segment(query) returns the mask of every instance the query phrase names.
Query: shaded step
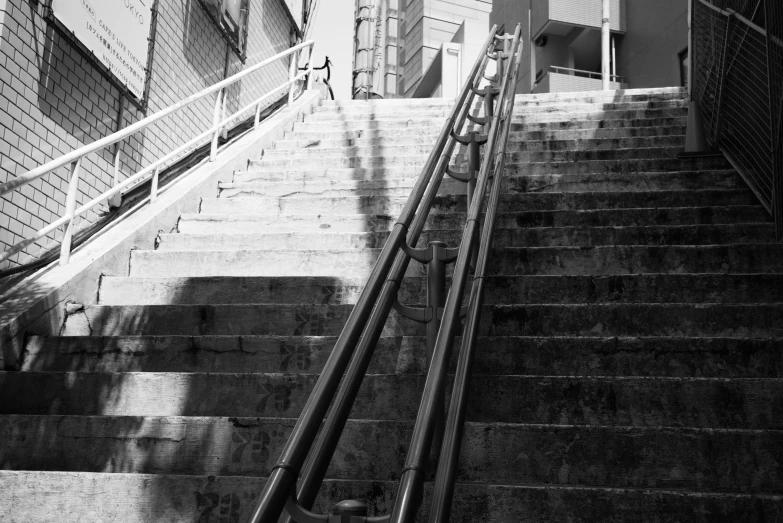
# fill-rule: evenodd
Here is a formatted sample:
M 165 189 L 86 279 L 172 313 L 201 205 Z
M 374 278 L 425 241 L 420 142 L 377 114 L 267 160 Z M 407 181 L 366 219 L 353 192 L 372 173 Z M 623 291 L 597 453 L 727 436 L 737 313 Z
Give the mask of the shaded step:
M 681 336 L 693 337 L 704 336 L 729 337 L 783 337 L 783 324 L 779 321 L 783 312 L 783 304 L 606 304 L 572 305 L 559 304 L 555 305 L 496 305 L 482 315 L 482 324 L 485 332 L 493 336 Z
M 162 334 L 171 335 L 278 335 L 311 336 L 336 335 L 340 333 L 353 305 L 263 304 L 239 304 L 223 305 L 204 305 L 88 306 L 69 315 L 58 334 L 68 336 L 93 335 L 97 336 L 148 335 Z M 419 335 L 421 329 L 408 319 L 398 323 L 396 313 L 392 312 L 386 327 L 386 335 Z
M 615 192 L 614 196 L 605 194 L 601 197 L 605 199 L 612 197 L 616 200 L 624 198 L 621 192 L 696 191 L 709 187 L 716 189 L 737 189 L 746 187 L 745 183 L 736 172 L 727 170 L 716 170 L 645 172 L 635 172 L 631 169 L 627 170 L 613 170 L 602 173 L 526 174 L 526 171 L 537 171 L 556 172 L 556 169 L 544 169 L 544 164 L 530 164 L 526 167 L 521 165 L 507 170 L 507 175 L 504 181 L 504 190 L 511 193 L 543 192 L 568 193 L 591 192 L 610 193 Z M 565 167 L 564 171 L 577 170 Z M 566 164 L 578 166 L 580 164 Z
M 638 108 L 625 109 L 621 108 L 610 110 L 597 110 L 579 109 L 571 110 L 567 107 L 553 112 L 535 110 L 528 113 L 518 114 L 516 110 L 512 117 L 514 123 L 541 123 L 571 121 L 580 122 L 591 121 L 604 121 L 650 119 L 661 119 L 687 116 L 687 107 L 674 107 L 659 109 L 645 107 L 645 103 Z
M 556 121 L 535 122 L 531 120 L 524 121 L 512 120 L 511 132 L 548 131 L 582 129 L 609 129 L 646 127 L 667 128 L 674 126 L 682 126 L 687 124 L 687 116 L 683 114 L 664 117 L 642 116 L 634 118 L 604 119 L 593 119 L 587 120 L 575 119 Z
M 367 249 L 362 251 L 348 250 L 303 250 L 293 251 L 259 250 L 185 251 L 132 251 L 130 276 L 144 276 L 153 274 L 158 277 L 237 276 L 314 276 L 358 279 L 367 278 L 375 263 L 380 249 Z M 411 264 L 407 274 L 414 275 L 421 273 L 421 269 Z
M 65 523 L 85 521 L 83 515 L 99 506 L 102 519 L 136 523 L 174 519 L 185 521 L 214 518 L 221 514 L 243 521 L 249 518 L 263 486 L 263 478 L 231 476 L 198 476 L 0 471 L 0 517 L 11 522 L 21 513 L 30 522 L 51 521 L 51 506 L 58 507 L 59 521 Z M 538 521 L 568 521 L 572 523 L 593 523 L 610 519 L 648 523 L 756 523 L 760 521 L 772 521 L 783 508 L 783 496 L 730 493 L 721 494 L 669 489 L 625 489 L 591 488 L 554 482 L 546 486 L 512 486 L 459 483 L 456 488 L 452 521 L 456 523 L 522 521 L 528 518 Z M 396 481 L 348 481 L 326 480 L 314 510 L 321 514 L 328 514 L 336 502 L 348 499 L 367 500 L 371 516 L 391 513 L 398 485 Z M 417 523 L 426 523 L 432 484 L 427 483 Z
M 783 477 L 759 463 L 783 455 L 779 431 L 664 429 L 643 430 L 628 427 L 598 428 L 468 423 L 465 428 L 458 481 L 506 484 L 568 484 L 626 488 L 684 488 L 731 492 L 783 492 Z M 0 421 L 11 438 L 0 450 L 0 465 L 3 469 L 50 470 L 126 473 L 155 473 L 268 476 L 296 420 L 261 418 L 184 418 L 3 416 Z M 326 477 L 337 479 L 364 478 L 394 480 L 402 470 L 413 427 L 412 422 L 372 421 L 348 421 Z M 679 468 L 679 477 L 671 478 L 670 469 Z M 41 441 L 32 449 L 29 441 Z M 575 440 L 579 449 L 571 450 Z
M 783 406 L 778 399 L 783 391 L 783 379 L 648 378 L 624 377 L 616 378 L 474 375 L 471 380 L 471 395 L 467 408 L 468 421 L 572 425 L 624 425 L 640 427 L 678 426 L 724 428 L 767 429 L 780 428 Z M 160 416 L 231 416 L 298 417 L 315 383 L 315 374 L 141 373 L 0 372 L 0 414 Z M 423 375 L 376 375 L 366 375 L 351 414 L 351 418 L 377 420 L 414 420 L 425 380 Z M 783 451 L 783 439 L 777 442 Z
M 758 205 L 758 201 L 749 189 L 703 189 L 687 191 L 637 191 L 618 193 L 614 192 L 568 193 L 515 193 L 502 195 L 499 204 L 499 212 L 522 211 L 633 208 L 666 207 L 697 207 L 739 205 Z M 289 214 L 382 214 L 399 216 L 408 198 L 401 196 L 365 196 L 319 197 L 294 196 L 274 198 L 261 196 L 253 198 L 203 198 L 201 204 L 201 212 L 219 214 L 242 213 L 253 210 L 258 214 L 282 215 Z M 464 195 L 438 196 L 433 207 L 434 212 L 465 211 L 466 199 Z
M 501 336 L 479 338 L 474 364 L 475 374 L 501 374 L 581 376 L 644 376 L 748 378 L 778 378 L 783 376 L 783 338 L 595 337 L 549 337 Z M 115 337 L 81 336 L 55 337 L 33 336 L 28 340 L 23 358 L 7 370 L 43 371 L 120 372 L 199 372 L 207 370 L 218 372 L 320 372 L 336 340 L 336 336 L 131 336 Z M 420 337 L 381 337 L 375 350 L 369 372 L 384 374 L 423 374 L 426 370 L 424 339 Z M 462 339 L 457 337 L 454 343 L 455 354 L 449 368 L 454 371 Z
M 633 246 L 558 247 L 505 248 L 493 257 L 492 264 L 495 274 L 560 275 L 584 275 L 588 276 L 651 273 L 783 273 L 783 244 L 742 244 L 736 245 L 684 246 Z
M 506 149 L 507 153 L 526 152 L 555 152 L 570 153 L 611 149 L 621 151 L 636 149 L 671 147 L 684 147 L 685 135 L 668 134 L 663 136 L 603 139 L 561 140 L 526 142 L 510 142 Z M 295 158 L 305 159 L 362 156 L 397 156 L 403 154 L 428 154 L 433 148 L 436 139 L 430 139 L 398 144 L 362 145 L 335 146 L 329 147 L 311 142 L 299 148 L 276 148 L 265 152 L 264 159 Z

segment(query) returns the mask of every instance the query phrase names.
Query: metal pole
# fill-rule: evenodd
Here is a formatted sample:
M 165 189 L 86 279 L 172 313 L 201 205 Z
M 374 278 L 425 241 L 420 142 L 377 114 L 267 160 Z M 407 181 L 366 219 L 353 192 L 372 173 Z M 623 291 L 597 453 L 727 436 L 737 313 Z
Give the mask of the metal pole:
M 602 5 L 602 29 L 601 31 L 602 37 L 602 90 L 610 90 L 610 37 L 611 33 L 610 22 L 611 13 L 610 0 L 603 0 Z
M 78 187 L 80 176 L 80 170 L 81 158 L 71 163 L 71 173 L 66 202 L 65 217 L 69 219 L 61 245 L 60 266 L 68 265 L 70 256 L 72 240 L 74 230 L 76 203 L 76 198 L 78 191 Z
M 689 103 L 693 101 L 693 54 L 694 50 L 693 19 L 693 0 L 688 0 L 688 48 L 687 71 L 688 78 L 687 81 L 688 97 Z
M 768 72 L 768 95 L 769 103 L 768 107 L 770 122 L 770 133 L 772 160 L 771 165 L 773 170 L 772 175 L 772 210 L 776 228 L 776 239 L 779 241 L 783 240 L 783 179 L 780 146 L 780 122 L 778 122 L 780 107 L 777 112 L 774 98 L 778 93 L 775 88 L 775 74 L 772 55 L 772 44 L 773 33 L 772 2 L 765 0 L 765 18 L 767 59 L 766 63 Z

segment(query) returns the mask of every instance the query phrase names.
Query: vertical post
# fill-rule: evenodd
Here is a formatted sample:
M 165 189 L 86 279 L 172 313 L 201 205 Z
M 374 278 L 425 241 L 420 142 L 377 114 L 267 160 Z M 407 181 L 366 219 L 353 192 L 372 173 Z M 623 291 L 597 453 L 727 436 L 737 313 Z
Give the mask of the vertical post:
M 260 124 L 260 121 L 261 103 L 257 104 L 254 119 L 254 129 L 256 129 L 257 130 Z
M 290 81 L 288 103 L 290 106 L 294 100 L 294 92 L 295 84 L 293 81 L 296 76 L 298 65 L 298 51 L 291 54 L 291 60 L 289 68 L 289 83 Z
M 314 44 L 311 44 L 308 49 L 309 49 L 309 55 L 307 75 L 307 81 L 306 90 L 312 90 L 314 82 L 313 73 L 314 46 Z
M 153 176 L 151 180 L 151 184 L 150 203 L 156 201 L 158 194 L 159 178 L 160 166 L 155 168 Z
M 617 78 L 617 73 L 616 50 L 616 40 L 613 35 L 611 38 L 611 51 L 612 75 L 615 81 L 620 81 Z
M 367 52 L 367 69 L 366 78 L 367 82 L 366 89 L 366 100 L 370 100 L 373 86 L 373 70 L 375 50 L 375 41 L 373 37 L 373 29 L 375 20 L 374 18 L 375 6 L 371 3 L 368 7 L 369 15 L 369 19 L 366 27 L 368 35 L 367 36 L 368 47 Z
M 213 123 L 214 133 L 211 146 L 210 161 L 215 161 L 217 153 L 218 140 L 220 132 L 220 128 L 218 126 L 220 122 L 220 116 L 222 104 L 222 98 L 224 95 L 224 89 L 218 90 L 213 116 Z
M 687 63 L 688 85 L 687 87 L 689 104 L 693 102 L 693 57 L 694 49 L 693 42 L 694 44 L 693 25 L 693 2 L 696 0 L 688 0 L 688 56 Z M 689 114 L 690 112 L 690 105 L 689 107 Z
M 71 163 L 71 170 L 68 191 L 66 198 L 66 207 L 64 217 L 68 218 L 68 222 L 66 226 L 61 246 L 61 252 L 59 262 L 60 266 L 66 266 L 69 262 L 71 250 L 75 219 L 76 201 L 80 176 L 80 168 L 81 158 Z
M 783 174 L 781 170 L 783 166 L 780 141 L 781 137 L 780 122 L 776 120 L 780 117 L 782 108 L 776 106 L 775 97 L 778 93 L 775 83 L 775 72 L 772 56 L 773 19 L 772 12 L 773 8 L 771 0 L 764 0 L 766 37 L 766 42 L 768 81 L 768 97 L 769 101 L 768 110 L 770 121 L 770 133 L 772 161 L 772 211 L 776 227 L 776 239 L 779 241 L 783 240 Z
M 611 31 L 610 20 L 611 14 L 610 0 L 602 0 L 602 27 L 601 31 L 602 37 L 602 76 L 603 90 L 610 90 L 610 37 Z
M 735 16 L 735 11 L 728 9 L 729 15 L 727 16 L 725 33 L 722 52 L 721 67 L 719 75 L 719 86 L 716 107 L 716 112 L 714 132 L 714 144 L 716 148 L 720 145 L 723 109 L 724 92 L 729 51 L 729 44 Z
M 441 325 L 441 311 L 445 305 L 446 295 L 445 285 L 446 275 L 446 247 L 444 243 L 439 241 L 431 241 L 429 245 L 431 257 L 427 265 L 427 308 L 431 311 L 432 317 L 426 326 L 427 354 L 427 364 L 429 369 L 433 357 L 438 335 Z M 430 456 L 430 463 L 436 463 L 439 456 L 445 428 L 445 396 L 437 399 L 435 435 L 434 434 Z

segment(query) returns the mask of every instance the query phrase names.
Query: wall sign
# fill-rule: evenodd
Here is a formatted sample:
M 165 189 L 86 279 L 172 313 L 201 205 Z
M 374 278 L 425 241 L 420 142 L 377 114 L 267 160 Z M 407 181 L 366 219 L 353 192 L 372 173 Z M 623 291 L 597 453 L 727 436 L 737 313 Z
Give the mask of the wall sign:
M 139 100 L 143 100 L 146 80 L 150 37 L 152 24 L 152 7 L 155 0 L 53 0 L 51 6 L 54 17 L 101 63 Z

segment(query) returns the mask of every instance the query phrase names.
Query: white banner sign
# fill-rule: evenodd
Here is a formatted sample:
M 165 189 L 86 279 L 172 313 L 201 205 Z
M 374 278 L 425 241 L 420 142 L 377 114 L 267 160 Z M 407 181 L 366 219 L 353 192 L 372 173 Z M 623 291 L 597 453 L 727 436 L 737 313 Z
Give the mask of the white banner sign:
M 145 70 L 148 59 L 148 39 L 150 35 L 152 0 L 53 0 L 52 8 L 55 16 L 68 30 L 72 31 L 82 44 L 89 50 L 139 99 L 144 99 Z

